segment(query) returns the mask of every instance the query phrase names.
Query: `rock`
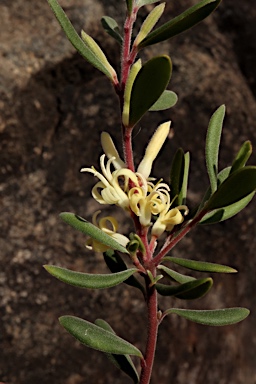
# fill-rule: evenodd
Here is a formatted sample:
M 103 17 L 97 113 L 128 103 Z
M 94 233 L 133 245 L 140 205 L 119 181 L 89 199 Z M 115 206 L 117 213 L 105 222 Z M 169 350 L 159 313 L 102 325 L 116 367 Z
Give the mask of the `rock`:
M 88 272 L 108 272 L 101 256 L 88 252 L 84 247 L 84 237 L 61 222 L 57 215 L 63 211 L 74 212 L 89 219 L 99 207 L 90 197 L 90 191 L 95 181 L 90 175 L 78 173 L 82 166 L 97 166 L 100 153 L 99 135 L 104 129 L 115 135 L 120 141 L 119 114 L 110 84 L 101 73 L 94 69 L 76 53 L 61 31 L 46 1 L 31 2 L 2 0 L 0 7 L 2 18 L 0 28 L 1 57 L 0 90 L 0 163 L 1 235 L 0 305 L 2 328 L 1 335 L 0 380 L 10 384 L 63 383 L 121 384 L 130 383 L 128 379 L 111 366 L 102 354 L 84 347 L 70 337 L 58 324 L 58 317 L 64 314 L 73 314 L 93 321 L 99 317 L 109 321 L 118 334 L 143 349 L 145 344 L 145 308 L 141 297 L 129 287 L 121 286 L 103 291 L 85 291 L 64 285 L 50 277 L 43 268 L 43 264 L 53 264 Z M 161 51 L 170 54 L 174 63 L 173 77 L 169 87 L 179 94 L 179 102 L 172 110 L 147 115 L 142 121 L 135 137 L 136 162 L 140 160 L 146 142 L 160 122 L 171 118 L 175 136 L 166 145 L 154 168 L 154 175 L 167 178 L 172 155 L 180 145 L 192 153 L 189 202 L 190 207 L 199 202 L 208 184 L 203 155 L 206 130 L 211 113 L 222 103 L 228 105 L 220 157 L 221 168 L 231 163 L 242 142 L 249 138 L 255 146 L 256 140 L 255 62 L 256 14 L 253 0 L 225 0 L 214 14 L 202 24 L 164 44 L 145 51 L 145 58 Z M 229 383 L 255 383 L 255 322 L 253 315 L 241 324 L 217 329 L 199 326 L 173 316 L 166 319 L 160 328 L 158 347 L 152 383 L 202 384 Z M 190 257 L 232 265 L 241 272 L 236 276 L 216 276 L 214 288 L 208 296 L 195 303 L 174 302 L 169 299 L 160 300 L 161 309 L 172 306 L 206 308 L 242 306 L 254 309 L 256 228 L 254 215 L 255 201 L 234 219 L 214 226 L 203 226 L 198 228 L 176 247 L 172 255 Z M 83 28 L 99 40 L 115 66 L 118 67 L 118 46 L 102 32 L 99 20 L 104 13 L 122 20 L 124 13 L 123 3 L 120 15 L 116 1 L 62 0 L 62 4 L 78 30 Z M 194 2 L 190 0 L 167 3 L 166 19 L 178 13 Z M 126 230 L 130 224 L 119 211 L 114 210 Z M 250 163 L 255 164 L 255 152 Z

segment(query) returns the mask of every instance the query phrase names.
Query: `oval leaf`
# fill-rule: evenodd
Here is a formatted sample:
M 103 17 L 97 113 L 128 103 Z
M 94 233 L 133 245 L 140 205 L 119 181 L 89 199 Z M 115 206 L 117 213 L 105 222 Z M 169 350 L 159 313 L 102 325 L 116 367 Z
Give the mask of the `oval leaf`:
M 230 205 L 236 203 L 250 194 L 255 191 L 256 187 L 256 166 L 247 166 L 240 169 L 231 174 L 219 187 L 206 204 L 205 209 L 208 210 L 212 210 L 225 207 Z
M 128 252 L 124 247 L 111 237 L 97 227 L 81 217 L 72 213 L 64 212 L 60 214 L 60 218 L 66 223 L 85 234 L 88 235 L 99 242 L 107 246 L 112 249 L 125 253 L 129 253 Z
M 193 277 L 181 274 L 163 265 L 159 265 L 157 268 L 160 270 L 164 271 L 165 273 L 175 281 L 181 284 L 183 284 L 192 281 L 197 280 Z
M 52 275 L 58 279 L 68 284 L 78 287 L 82 288 L 97 289 L 103 289 L 115 286 L 121 283 L 127 279 L 138 270 L 134 268 L 125 270 L 121 272 L 109 274 L 90 274 L 78 272 L 55 266 L 51 265 L 45 265 L 44 268 Z
M 203 296 L 211 289 L 213 282 L 214 281 L 210 278 L 207 278 L 203 279 L 196 279 L 187 283 L 176 286 L 160 284 L 156 284 L 156 288 L 158 292 L 159 293 L 164 296 L 174 296 L 180 299 L 187 300 L 193 300 L 199 298 Z
M 110 361 L 118 368 L 128 375 L 136 384 L 139 383 L 139 377 L 136 369 L 129 355 L 125 355 L 109 354 L 108 353 L 106 354 Z M 95 324 L 101 328 L 114 334 L 115 334 L 114 330 L 111 327 L 107 322 L 102 319 L 96 319 Z
M 235 273 L 238 271 L 228 266 L 212 263 L 193 260 L 180 258 L 172 257 L 168 256 L 163 259 L 163 260 L 170 261 L 176 264 L 192 270 L 211 273 Z
M 116 21 L 112 18 L 108 16 L 103 16 L 101 20 L 102 25 L 106 32 L 112 37 L 121 45 L 122 45 L 123 41 L 123 39 L 119 29 L 119 27 Z
M 139 121 L 146 112 L 150 109 L 163 93 L 169 82 L 171 76 L 172 66 L 171 61 L 169 57 L 164 55 L 156 57 L 150 60 L 142 66 L 137 75 L 133 84 L 130 101 L 129 126 L 132 127 Z
M 205 152 L 207 169 L 210 181 L 212 194 L 217 190 L 218 160 L 219 148 L 222 129 L 225 112 L 225 106 L 223 105 L 218 108 L 212 116 L 210 120 L 207 132 L 206 143 L 206 147 Z
M 250 311 L 245 308 L 233 308 L 214 310 L 194 310 L 178 309 L 174 308 L 176 309 L 171 309 L 167 310 L 164 314 L 176 314 L 191 321 L 201 324 L 205 325 L 216 326 L 221 326 L 234 324 L 239 322 L 245 319 L 249 315 Z
M 134 355 L 143 358 L 142 353 L 134 346 L 128 342 L 112 333 L 100 327 L 85 320 L 72 316 L 63 316 L 59 318 L 59 320 L 61 325 L 73 336 L 82 343 L 91 348 L 102 351 L 107 353 L 124 355 L 122 354 Z
M 141 48 L 166 40 L 192 27 L 204 19 L 212 13 L 217 7 L 220 4 L 221 0 L 204 0 L 199 3 L 193 6 L 181 14 L 170 21 L 166 23 L 152 32 L 140 43 L 138 47 Z
M 67 16 L 61 7 L 56 0 L 47 0 L 55 15 L 58 21 L 65 33 L 67 37 L 76 50 L 91 64 L 103 73 L 112 80 L 112 75 L 102 63 L 92 52 L 84 43 L 77 33 Z
M 176 93 L 172 91 L 168 90 L 165 90 L 160 97 L 155 103 L 149 110 L 150 111 L 157 111 L 164 110 L 168 109 L 172 107 L 177 103 L 178 99 L 178 97 Z

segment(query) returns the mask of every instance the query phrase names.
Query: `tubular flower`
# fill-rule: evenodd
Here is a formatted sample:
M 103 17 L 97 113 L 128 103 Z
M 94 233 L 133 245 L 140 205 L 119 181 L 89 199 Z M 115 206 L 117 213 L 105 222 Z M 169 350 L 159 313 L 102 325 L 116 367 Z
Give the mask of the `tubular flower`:
M 183 205 L 178 206 L 174 208 L 170 209 L 171 205 L 169 193 L 167 196 L 166 194 L 167 200 L 165 206 L 165 207 L 160 213 L 152 228 L 151 232 L 153 236 L 160 237 L 164 231 L 172 231 L 175 225 L 181 224 L 184 220 L 184 218 L 180 211 L 183 210 L 185 211 L 184 215 L 188 215 L 188 210 L 187 206 Z
M 150 226 L 152 215 L 157 217 L 152 229 L 152 235 L 158 237 L 165 231 L 171 231 L 175 225 L 183 223 L 184 218 L 180 211 L 185 209 L 185 215 L 188 211 L 187 206 L 180 206 L 170 209 L 171 205 L 170 196 L 170 187 L 160 179 L 157 183 L 153 183 L 154 179 L 149 177 L 153 163 L 169 133 L 170 127 L 170 122 L 166 122 L 159 126 L 150 141 L 147 147 L 143 158 L 139 165 L 137 173 L 125 168 L 125 164 L 120 157 L 116 148 L 109 134 L 105 132 L 102 133 L 101 140 L 102 147 L 105 153 L 100 158 L 100 162 L 101 172 L 98 172 L 94 167 L 81 169 L 81 172 L 89 172 L 100 180 L 92 189 L 92 196 L 98 203 L 103 204 L 117 205 L 127 211 L 133 212 L 139 219 L 140 224 L 144 227 Z M 114 233 L 116 225 L 112 224 Z M 100 221 L 104 227 L 105 222 Z M 108 160 L 104 161 L 107 155 Z
M 114 204 L 119 206 L 124 209 L 128 209 L 129 205 L 129 200 L 126 192 L 130 181 L 136 185 L 138 185 L 138 180 L 136 175 L 131 170 L 124 168 L 118 169 L 111 173 L 111 165 L 116 158 L 110 158 L 107 162 L 105 167 L 104 163 L 106 155 L 105 154 L 100 157 L 100 161 L 101 169 L 102 173 L 98 172 L 94 167 L 90 168 L 85 168 L 81 169 L 81 172 L 87 172 L 91 173 L 100 180 L 92 189 L 92 195 L 96 201 L 97 201 L 101 204 Z
M 151 215 L 158 215 L 165 207 L 167 199 L 169 188 L 167 184 L 159 182 L 155 185 L 151 182 L 147 182 L 145 178 L 141 174 L 137 173 L 137 176 L 139 176 L 143 186 L 138 187 L 134 187 L 130 189 L 128 195 L 130 203 L 130 208 L 139 218 L 141 225 L 145 227 L 151 225 Z
M 99 214 L 102 211 L 96 211 L 93 216 L 92 219 L 92 223 L 108 235 L 112 237 L 114 239 L 120 244 L 125 247 L 129 241 L 129 239 L 125 236 L 121 234 L 117 233 L 118 225 L 117 220 L 113 217 L 109 216 L 102 218 L 97 222 L 97 218 Z M 87 249 L 93 250 L 97 252 L 105 252 L 105 251 L 110 248 L 103 244 L 92 238 L 90 238 L 86 241 L 85 245 Z

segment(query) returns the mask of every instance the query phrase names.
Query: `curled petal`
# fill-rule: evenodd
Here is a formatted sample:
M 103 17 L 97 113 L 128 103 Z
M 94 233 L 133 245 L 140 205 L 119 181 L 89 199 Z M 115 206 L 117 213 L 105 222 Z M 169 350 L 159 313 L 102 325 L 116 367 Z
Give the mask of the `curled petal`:
M 167 212 L 162 211 L 153 226 L 152 231 L 152 235 L 156 236 L 157 237 L 161 236 L 164 231 L 171 231 L 175 225 L 181 224 L 184 220 L 184 218 L 180 211 L 178 207 L 172 209 Z
M 109 216 L 102 218 L 97 223 L 97 218 L 99 214 L 102 211 L 96 211 L 93 216 L 92 219 L 93 224 L 99 228 L 108 235 L 115 239 L 118 243 L 125 247 L 129 241 L 129 239 L 125 236 L 121 234 L 117 233 L 118 228 L 118 224 L 117 220 L 113 217 Z M 85 245 L 87 249 L 93 250 L 97 252 L 105 252 L 109 247 L 92 238 L 90 238 L 86 241 Z

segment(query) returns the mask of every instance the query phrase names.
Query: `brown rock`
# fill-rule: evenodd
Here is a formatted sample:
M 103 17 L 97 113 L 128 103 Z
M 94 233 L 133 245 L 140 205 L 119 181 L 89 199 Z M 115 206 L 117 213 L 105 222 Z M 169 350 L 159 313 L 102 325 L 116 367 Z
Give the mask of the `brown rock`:
M 101 353 L 87 349 L 71 338 L 58 324 L 58 317 L 64 314 L 73 314 L 93 321 L 99 316 L 109 321 L 118 334 L 143 349 L 145 344 L 145 307 L 137 292 L 124 286 L 102 291 L 85 291 L 64 285 L 50 277 L 41 266 L 50 263 L 89 272 L 107 272 L 101 255 L 95 255 L 84 249 L 84 237 L 69 228 L 58 219 L 58 214 L 63 211 L 75 212 L 89 219 L 98 206 L 90 198 L 90 190 L 95 180 L 91 176 L 78 173 L 81 166 L 96 164 L 101 151 L 98 134 L 105 129 L 120 139 L 118 113 L 113 92 L 107 80 L 83 60 L 73 49 L 62 33 L 46 1 L 31 2 L 2 0 L 0 4 L 1 19 L 0 30 L 1 55 L 0 60 L 0 181 L 1 222 L 0 247 L 1 251 L 0 290 L 1 332 L 0 379 L 11 384 L 60 384 L 67 383 L 114 384 L 129 383 L 128 379 L 111 366 Z M 179 103 L 172 110 L 145 116 L 135 139 L 136 161 L 141 158 L 146 140 L 161 121 L 171 118 L 175 134 L 173 139 L 167 143 L 154 169 L 155 175 L 168 177 L 170 156 L 179 146 L 192 152 L 190 184 L 190 206 L 200 201 L 208 182 L 203 158 L 206 129 L 211 114 L 222 103 L 228 105 L 220 157 L 221 168 L 231 163 L 240 145 L 247 139 L 256 144 L 256 79 L 255 64 L 256 13 L 253 0 L 225 0 L 214 15 L 192 30 L 158 47 L 153 47 L 153 52 L 162 51 L 171 55 L 174 65 L 171 88 L 179 94 Z M 194 303 L 173 302 L 169 299 L 161 300 L 161 309 L 172 306 L 206 308 L 244 306 L 252 309 L 252 315 L 241 324 L 217 329 L 200 326 L 172 317 L 164 321 L 160 329 L 158 347 L 152 383 L 227 384 L 256 384 L 255 363 L 255 267 L 255 202 L 233 219 L 215 226 L 199 227 L 176 248 L 173 255 L 226 263 L 240 270 L 237 276 L 216 276 L 214 289 L 206 298 Z M 119 13 L 116 1 L 69 0 L 61 2 L 78 30 L 84 28 L 99 40 L 113 60 L 114 65 L 118 65 L 118 48 L 102 31 L 98 20 L 104 13 L 115 17 Z M 175 15 L 194 2 L 190 0 L 168 3 L 166 17 Z M 148 50 L 145 55 L 151 58 L 152 52 Z M 255 152 L 250 163 L 256 162 Z

